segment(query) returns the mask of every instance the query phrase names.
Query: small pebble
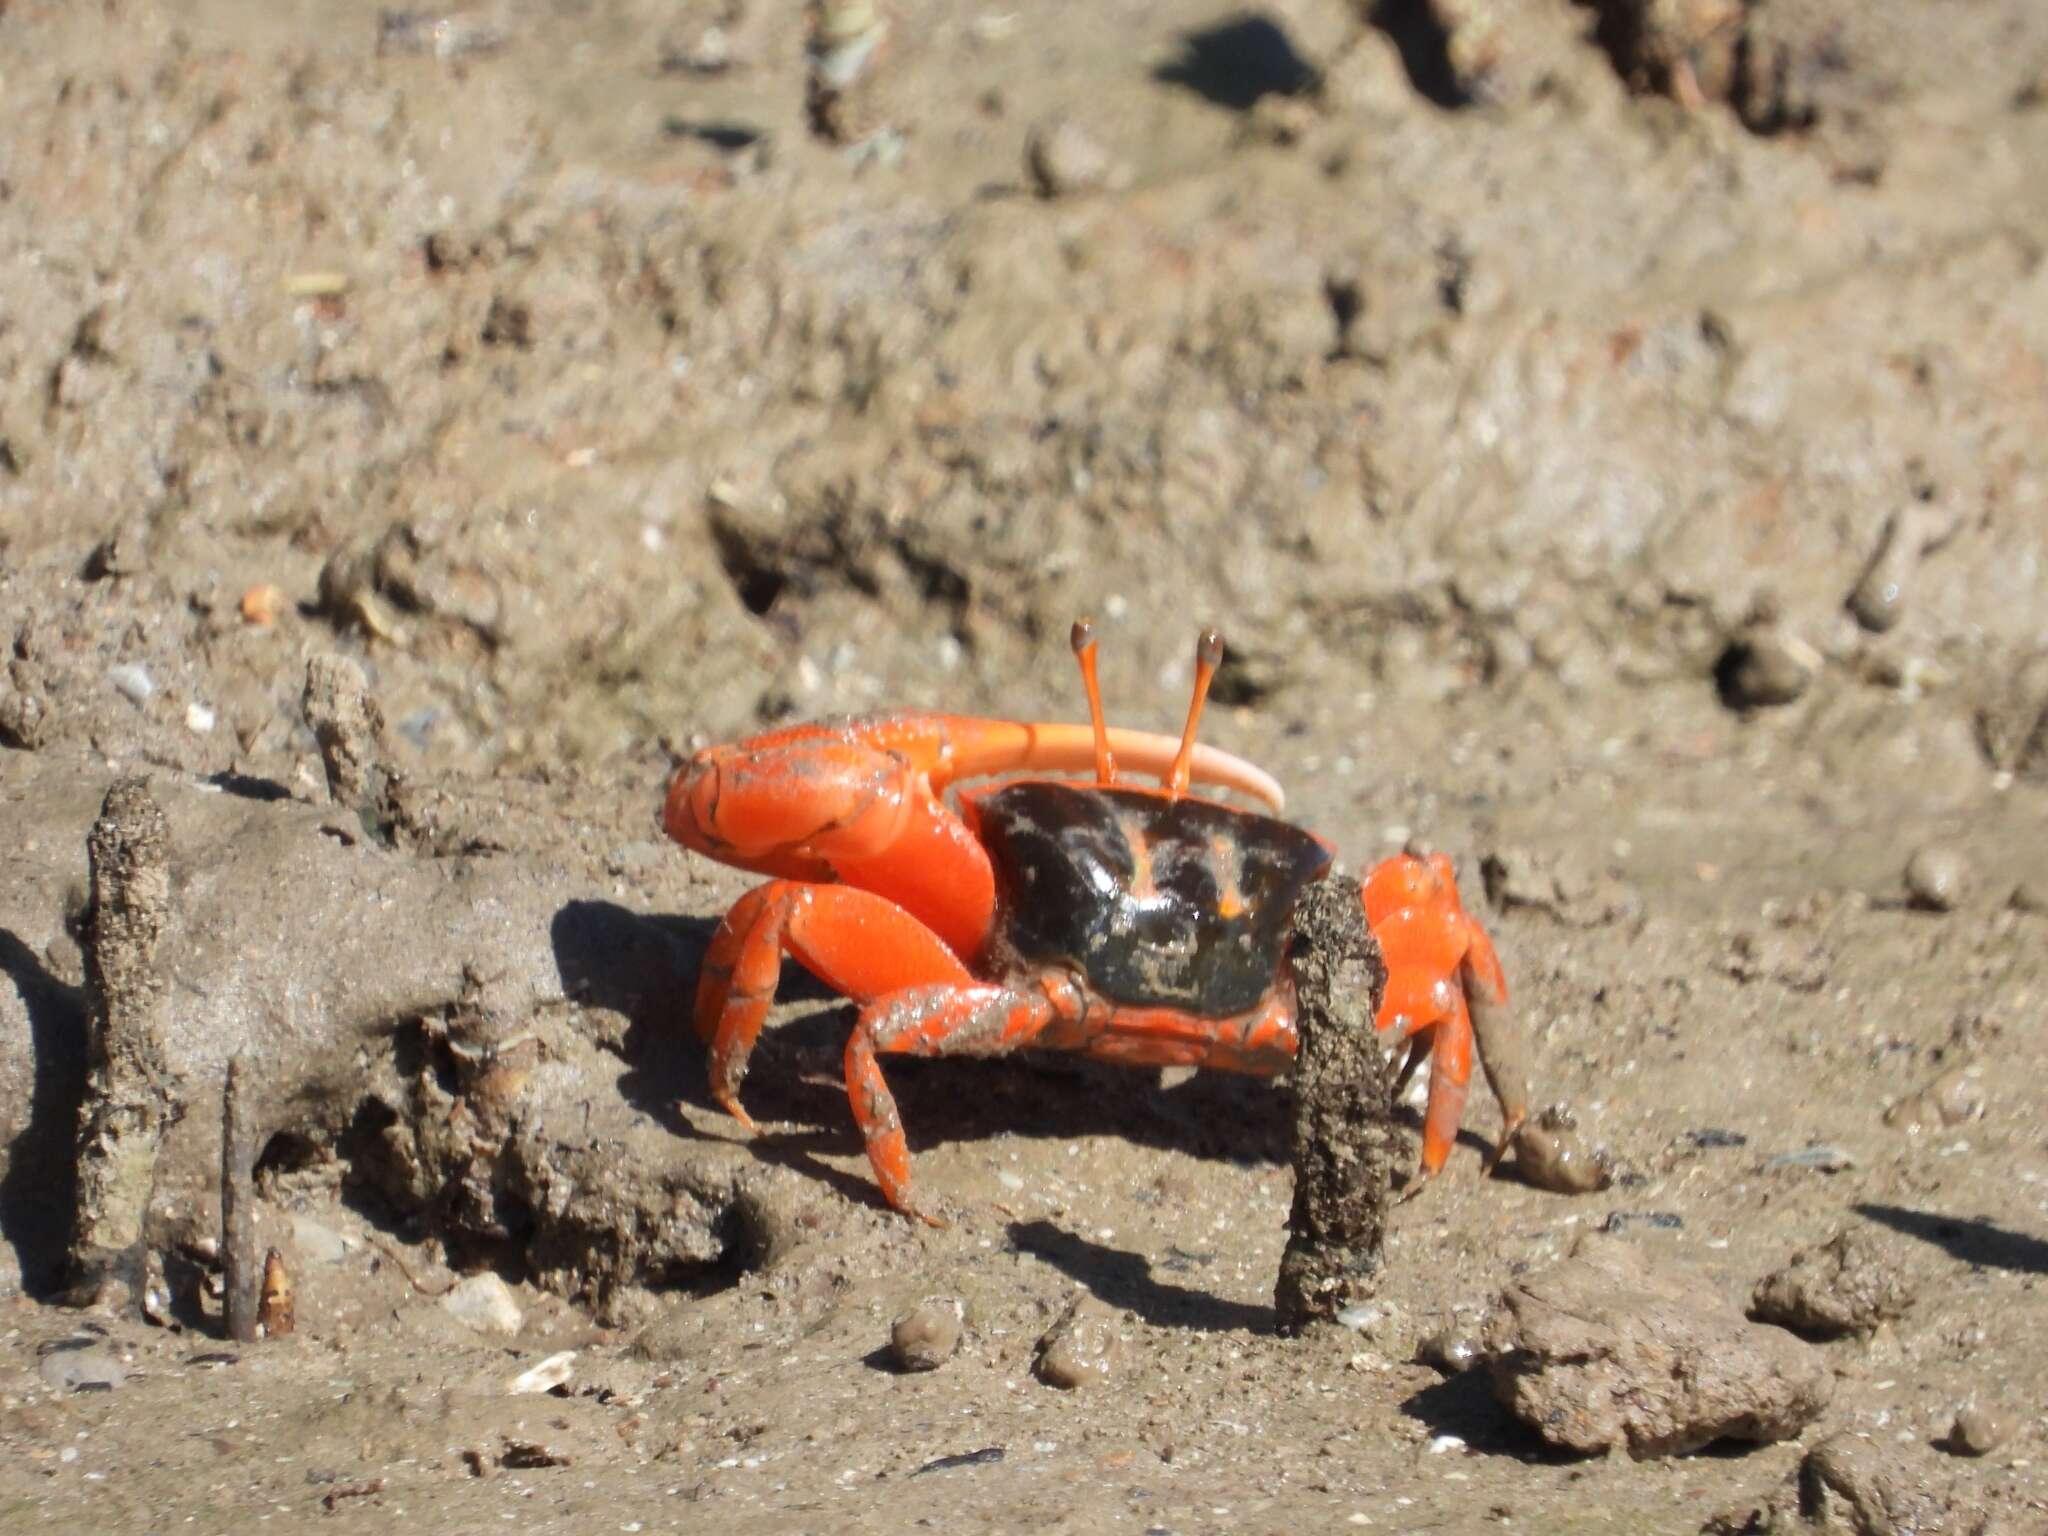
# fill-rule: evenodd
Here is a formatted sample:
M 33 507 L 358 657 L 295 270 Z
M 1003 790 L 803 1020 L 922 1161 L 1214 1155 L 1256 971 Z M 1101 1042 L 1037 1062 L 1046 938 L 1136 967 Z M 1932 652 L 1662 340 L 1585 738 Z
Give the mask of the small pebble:
M 1035 126 L 1028 135 L 1025 152 L 1026 166 L 1035 187 L 1043 197 L 1052 198 L 1101 189 L 1110 184 L 1118 169 L 1106 151 L 1086 133 L 1065 119 L 1052 119 Z
M 961 1340 L 965 1307 L 959 1299 L 947 1297 L 929 1297 L 895 1320 L 891 1328 L 890 1349 L 892 1357 L 901 1369 L 914 1372 L 935 1370 L 955 1355 Z
M 452 1315 L 478 1333 L 508 1335 L 517 1333 L 523 1323 L 523 1315 L 507 1284 L 496 1275 L 487 1272 L 465 1277 L 441 1298 L 441 1306 Z
M 1114 1373 L 1120 1348 L 1116 1317 L 1101 1302 L 1085 1296 L 1078 1298 L 1038 1342 L 1035 1372 L 1043 1383 L 1063 1389 L 1072 1389 L 1088 1383 L 1108 1381 Z
M 2022 880 L 2013 890 L 2009 899 L 2009 904 L 2013 910 L 2034 915 L 2048 914 L 2048 886 L 2033 880 Z
M 1696 1148 L 1704 1150 L 1737 1148 L 1747 1145 L 1747 1135 L 1731 1130 L 1719 1128 L 1701 1128 L 1682 1132 L 1681 1139 Z
M 137 704 L 146 703 L 157 689 L 148 671 L 139 664 L 121 664 L 108 669 L 107 679 L 117 690 Z
M 1417 1360 L 1447 1376 L 1462 1374 L 1476 1363 L 1479 1357 L 1479 1347 L 1476 1337 L 1464 1328 L 1455 1325 L 1431 1334 L 1417 1348 Z
M 153 1249 L 145 1254 L 142 1288 L 139 1305 L 144 1320 L 154 1326 L 168 1328 L 175 1326 L 171 1295 L 161 1255 Z
M 1888 1107 L 1883 1117 L 1886 1124 L 1909 1134 L 1953 1127 L 1982 1117 L 1986 1109 L 1982 1063 L 1966 1062 L 1949 1069 L 1916 1092 Z
M 1339 1324 L 1368 1338 L 1382 1341 L 1398 1322 L 1399 1310 L 1391 1302 L 1375 1301 L 1346 1306 L 1338 1310 L 1334 1318 Z
M 1600 1230 L 1607 1233 L 1619 1233 L 1632 1229 L 1661 1230 L 1680 1230 L 1683 1226 L 1683 1217 L 1675 1212 L 1657 1211 L 1637 1212 L 1615 1211 L 1609 1213 L 1602 1223 Z
M 126 1379 L 126 1370 L 110 1349 L 89 1341 L 73 1339 L 50 1347 L 39 1362 L 39 1374 L 46 1385 L 59 1392 L 106 1391 L 120 1386 Z
M 1948 1438 L 1948 1447 L 1954 1454 L 1976 1457 L 1988 1454 L 2004 1443 L 2013 1431 L 2012 1422 L 2005 1414 L 1971 1403 L 1958 1411 Z
M 185 721 L 187 728 L 197 734 L 206 734 L 212 731 L 216 723 L 216 712 L 210 707 L 201 703 L 195 702 L 187 706 Z
M 256 627 L 267 627 L 275 623 L 285 608 L 287 600 L 282 590 L 274 584 L 263 583 L 252 586 L 243 593 L 239 605 L 239 612 L 244 621 Z
M 1789 1169 L 1807 1169 L 1829 1173 L 1844 1171 L 1855 1166 L 1854 1157 L 1843 1149 L 1827 1145 L 1815 1145 L 1773 1156 L 1763 1165 L 1766 1170 Z
M 508 1385 L 508 1390 L 515 1395 L 544 1394 L 566 1384 L 573 1376 L 576 1351 L 570 1350 L 553 1354 L 513 1379 Z
M 1963 854 L 1952 845 L 1936 843 L 1924 846 L 1913 854 L 1905 867 L 1904 880 L 1910 904 L 1918 909 L 1945 913 L 1955 910 L 1968 897 L 1970 882 L 1969 863 Z

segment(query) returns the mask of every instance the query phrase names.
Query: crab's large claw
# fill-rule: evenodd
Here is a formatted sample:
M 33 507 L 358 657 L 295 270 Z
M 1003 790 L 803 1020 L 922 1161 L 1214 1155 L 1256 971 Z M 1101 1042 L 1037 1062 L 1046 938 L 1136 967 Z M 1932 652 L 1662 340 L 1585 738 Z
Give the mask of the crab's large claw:
M 672 782 L 665 808 L 665 827 L 680 843 L 719 861 L 788 878 L 828 878 L 840 863 L 864 863 L 884 854 L 902 839 L 924 800 L 957 780 L 1015 771 L 1088 772 L 1096 765 L 1094 734 L 1088 727 L 905 713 L 820 725 L 799 726 L 700 751 L 684 764 Z M 1228 753 L 1197 746 L 1188 767 L 1194 781 L 1242 791 L 1280 810 L 1285 796 L 1269 774 Z M 1107 742 L 1120 761 L 1140 771 L 1168 772 L 1180 751 L 1179 741 L 1152 733 L 1111 729 Z
M 1088 772 L 1095 765 L 1095 741 L 1090 728 L 904 713 L 786 729 L 698 752 L 678 770 L 667 795 L 663 821 L 669 834 L 688 848 L 729 865 L 784 879 L 848 882 L 889 898 L 935 929 L 964 960 L 974 956 L 993 916 L 994 892 L 986 854 L 940 796 L 956 780 L 1014 771 Z M 1276 782 L 1254 766 L 1219 750 L 1197 749 L 1190 765 L 1194 779 L 1254 795 L 1277 809 L 1284 798 Z M 1142 771 L 1171 769 L 1181 744 L 1171 738 L 1135 731 L 1111 731 L 1108 738 L 1119 759 Z
M 1381 946 L 1390 979 L 1376 1022 L 1378 1029 L 1414 1043 L 1402 1080 L 1427 1055 L 1432 1067 L 1417 1187 L 1443 1169 L 1453 1148 L 1468 1092 L 1475 1041 L 1475 1014 L 1485 1026 L 1479 1049 L 1502 1110 L 1503 1126 L 1496 1162 L 1528 1111 L 1520 1053 L 1505 1010 L 1507 987 L 1497 954 L 1483 927 L 1463 909 L 1451 863 L 1442 853 L 1423 857 L 1403 853 L 1378 864 L 1362 885 L 1368 923 Z

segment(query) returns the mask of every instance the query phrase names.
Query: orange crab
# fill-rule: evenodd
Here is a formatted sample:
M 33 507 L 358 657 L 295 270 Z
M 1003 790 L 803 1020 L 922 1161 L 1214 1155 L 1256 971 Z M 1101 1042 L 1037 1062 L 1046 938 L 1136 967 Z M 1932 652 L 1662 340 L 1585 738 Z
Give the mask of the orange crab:
M 913 1200 L 909 1149 L 880 1055 L 990 1055 L 1035 1046 L 1136 1065 L 1200 1065 L 1269 1076 L 1287 1069 L 1296 1053 L 1293 987 L 1284 952 L 1289 918 L 1298 894 L 1331 867 L 1331 845 L 1295 824 L 1187 792 L 1191 782 L 1235 790 L 1282 810 L 1280 786 L 1253 764 L 1196 743 L 1197 724 L 1223 649 L 1214 630 L 1200 636 L 1194 693 L 1180 739 L 1105 726 L 1091 624 L 1073 628 L 1091 725 L 1027 723 L 905 712 L 789 728 L 697 752 L 677 773 L 665 798 L 665 828 L 682 845 L 720 862 L 773 877 L 739 899 L 718 927 L 704 959 L 693 1022 L 710 1047 L 710 1086 L 718 1102 L 751 1131 L 737 1094 L 788 954 L 861 1008 L 844 1056 L 847 1088 L 879 1186 L 895 1210 L 940 1224 Z M 1500 1019 L 1506 984 L 1490 937 L 1462 907 L 1448 858 L 1402 854 L 1379 863 L 1363 881 L 1364 907 L 1390 973 L 1376 1027 L 1411 1043 L 1402 1079 L 1427 1055 L 1432 1065 L 1418 1180 L 1445 1166 L 1463 1113 L 1474 1054 L 1473 1018 Z M 1498 1082 L 1506 1141 L 1526 1114 L 1520 1087 Z M 1030 772 L 1093 774 L 1093 781 L 1019 776 L 946 794 L 961 779 Z M 1122 779 L 1130 767 L 1161 778 L 1158 788 Z

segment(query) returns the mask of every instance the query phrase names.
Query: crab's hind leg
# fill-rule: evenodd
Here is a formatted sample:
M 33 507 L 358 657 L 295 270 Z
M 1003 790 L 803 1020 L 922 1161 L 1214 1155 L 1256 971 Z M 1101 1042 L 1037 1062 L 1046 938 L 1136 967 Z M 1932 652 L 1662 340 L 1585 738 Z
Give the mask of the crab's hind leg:
M 909 1152 L 896 1102 L 880 1070 L 880 1054 L 991 1056 L 1026 1047 L 1052 1023 L 1082 1006 L 1070 986 L 1055 982 L 1040 990 L 968 983 L 914 987 L 876 1000 L 862 1012 L 845 1051 L 845 1076 L 854 1117 L 861 1128 L 870 1162 L 885 1198 L 894 1209 L 938 1227 L 946 1223 L 919 1208 L 913 1197 Z
M 737 1098 L 750 1056 L 775 995 L 785 952 L 828 985 L 862 1004 L 909 987 L 969 984 L 971 975 L 937 934 L 888 899 L 854 887 L 774 880 L 744 895 L 723 920 L 704 959 L 694 1010 L 696 1032 L 710 1044 L 709 1080 L 714 1098 L 750 1130 L 754 1124 Z

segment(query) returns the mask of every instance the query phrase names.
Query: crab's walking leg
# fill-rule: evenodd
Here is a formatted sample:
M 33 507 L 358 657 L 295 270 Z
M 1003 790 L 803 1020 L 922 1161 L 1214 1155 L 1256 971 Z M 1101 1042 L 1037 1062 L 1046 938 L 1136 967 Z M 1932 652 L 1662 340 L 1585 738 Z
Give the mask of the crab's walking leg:
M 750 1054 L 776 993 L 783 953 L 791 955 L 830 987 L 861 1003 L 917 986 L 971 984 L 972 976 L 936 933 L 886 898 L 849 886 L 775 880 L 748 893 L 731 910 L 716 932 L 703 964 L 693 1019 L 699 1036 L 710 1041 L 709 1077 L 714 1098 L 749 1129 L 754 1126 L 737 1097 Z
M 873 1171 L 889 1205 L 938 1227 L 946 1223 L 917 1208 L 912 1196 L 909 1152 L 896 1102 L 879 1068 L 879 1054 L 988 1056 L 1024 1048 L 1059 1018 L 1076 1016 L 1084 1006 L 1073 984 L 1053 978 L 1036 990 L 975 983 L 915 987 L 880 998 L 863 1010 L 845 1051 L 845 1075 L 854 1117 L 862 1131 Z
M 1254 1009 L 1239 1015 L 1212 1019 L 1159 1007 L 1119 1007 L 1103 1016 L 1089 1019 L 1072 1045 L 1094 1059 L 1129 1066 L 1193 1066 L 1263 1076 L 1273 1076 L 1292 1066 L 1298 1045 L 1292 996 L 1277 990 Z M 1046 1042 L 1067 1046 L 1066 1040 Z
M 1469 958 L 1461 974 L 1468 1001 L 1474 1042 L 1485 1076 L 1501 1108 L 1503 1123 L 1500 1138 L 1488 1163 L 1488 1172 L 1502 1160 L 1529 1112 L 1527 1037 L 1507 1005 L 1504 985 L 1491 989 L 1475 975 Z

